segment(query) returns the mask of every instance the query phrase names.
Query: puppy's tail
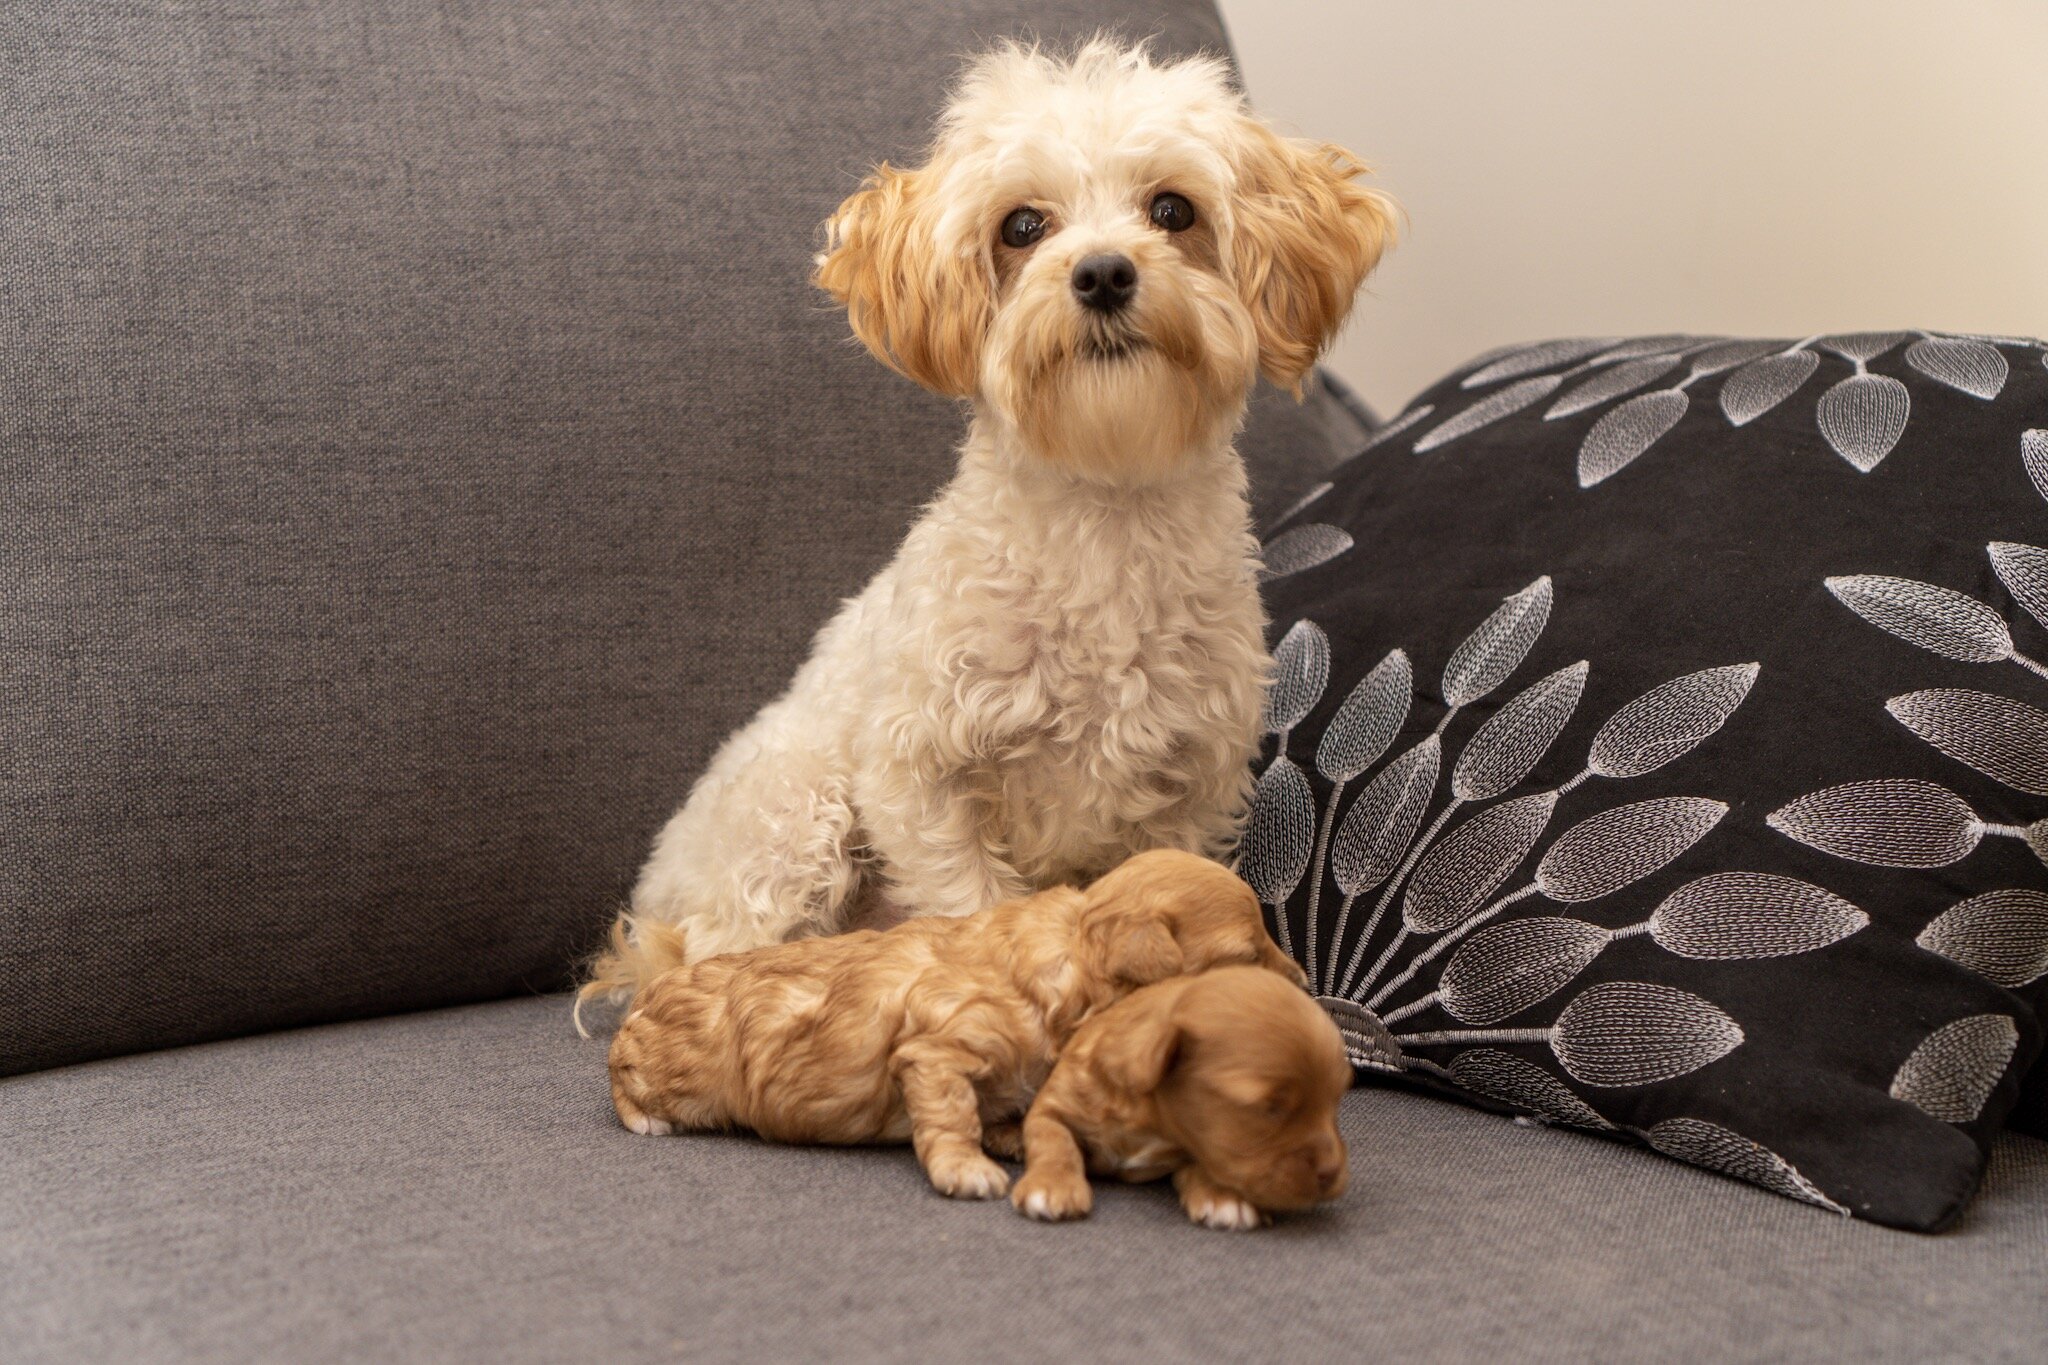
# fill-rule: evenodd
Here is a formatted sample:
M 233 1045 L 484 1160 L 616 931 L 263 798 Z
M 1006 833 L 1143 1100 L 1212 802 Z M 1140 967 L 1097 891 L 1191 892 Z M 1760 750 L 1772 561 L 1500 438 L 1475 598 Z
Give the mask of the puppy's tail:
M 623 914 L 613 923 L 606 946 L 587 964 L 585 982 L 577 991 L 571 1017 L 580 1036 L 589 1037 L 581 1013 L 586 1004 L 594 1000 L 627 1004 L 659 974 L 687 962 L 685 929 L 678 925 Z

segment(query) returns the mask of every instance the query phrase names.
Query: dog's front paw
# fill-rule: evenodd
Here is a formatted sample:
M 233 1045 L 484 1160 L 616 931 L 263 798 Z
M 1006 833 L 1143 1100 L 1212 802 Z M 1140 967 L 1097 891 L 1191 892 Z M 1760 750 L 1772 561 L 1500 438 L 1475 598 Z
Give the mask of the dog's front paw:
M 1050 1176 L 1046 1172 L 1027 1170 L 1011 1193 L 1011 1202 L 1018 1211 L 1035 1220 L 1051 1222 L 1074 1220 L 1088 1216 L 1092 1208 L 1092 1190 L 1085 1178 L 1076 1176 Z
M 1269 1215 L 1241 1197 L 1214 1184 L 1191 1170 L 1184 1170 L 1175 1182 L 1184 1208 L 1192 1222 L 1214 1229 L 1242 1231 L 1257 1229 L 1270 1221 Z
M 926 1168 L 931 1184 L 942 1194 L 959 1199 L 989 1199 L 1002 1197 L 1010 1188 L 1009 1176 L 999 1164 L 976 1151 L 975 1153 L 935 1156 Z

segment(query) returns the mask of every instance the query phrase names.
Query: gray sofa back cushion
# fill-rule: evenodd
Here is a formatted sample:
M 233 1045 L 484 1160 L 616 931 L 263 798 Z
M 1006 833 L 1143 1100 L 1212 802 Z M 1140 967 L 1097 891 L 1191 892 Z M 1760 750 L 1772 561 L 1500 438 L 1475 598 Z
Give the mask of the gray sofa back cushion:
M 875 158 L 913 154 L 959 55 L 1014 27 L 997 0 L 644 4 L 614 0 L 428 5 L 203 2 L 175 7 L 74 6 L 0 26 L 0 706 L 0 1073 L 271 1027 L 559 987 L 626 892 L 645 845 L 720 736 L 781 687 L 834 602 L 876 569 L 947 468 L 960 415 L 867 360 L 806 279 L 815 226 Z M 1264 402 L 1247 439 L 1265 506 L 1278 506 L 1327 465 L 1346 420 L 1327 401 L 1304 412 Z M 1114 25 L 1182 50 L 1225 43 L 1208 0 L 1062 0 L 1032 7 L 1031 23 L 1052 38 Z

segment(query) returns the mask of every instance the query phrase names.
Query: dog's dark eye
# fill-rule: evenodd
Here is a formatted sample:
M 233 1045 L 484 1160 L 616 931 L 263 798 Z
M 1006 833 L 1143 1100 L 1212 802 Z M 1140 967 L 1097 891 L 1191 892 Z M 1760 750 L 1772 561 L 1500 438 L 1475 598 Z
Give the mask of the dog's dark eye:
M 1003 221 L 1000 231 L 1001 241 L 1010 248 L 1022 249 L 1031 246 L 1043 235 L 1045 227 L 1045 217 L 1036 210 L 1028 207 L 1014 210 Z
M 1192 227 L 1196 220 L 1194 207 L 1184 196 L 1173 192 L 1162 192 L 1153 199 L 1149 212 L 1150 221 L 1156 226 L 1170 233 L 1182 232 Z

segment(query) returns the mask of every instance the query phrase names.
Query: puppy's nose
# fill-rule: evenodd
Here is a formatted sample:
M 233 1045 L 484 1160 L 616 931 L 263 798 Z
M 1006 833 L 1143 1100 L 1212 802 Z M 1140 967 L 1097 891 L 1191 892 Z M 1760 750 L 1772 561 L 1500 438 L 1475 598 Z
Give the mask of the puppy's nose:
M 1334 1198 L 1342 1194 L 1348 1182 L 1348 1153 L 1340 1142 L 1333 1146 L 1324 1148 L 1318 1155 L 1316 1175 L 1320 1191 L 1323 1198 Z
M 1113 313 L 1124 307 L 1135 293 L 1138 270 L 1129 258 L 1119 253 L 1098 253 L 1082 258 L 1074 268 L 1071 279 L 1074 292 L 1084 306 L 1105 313 Z

